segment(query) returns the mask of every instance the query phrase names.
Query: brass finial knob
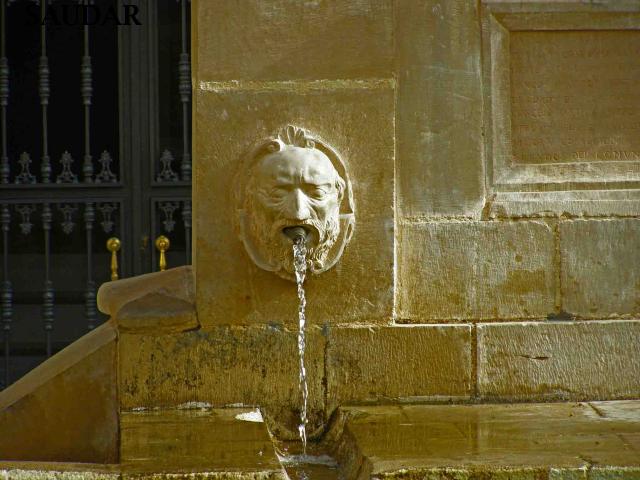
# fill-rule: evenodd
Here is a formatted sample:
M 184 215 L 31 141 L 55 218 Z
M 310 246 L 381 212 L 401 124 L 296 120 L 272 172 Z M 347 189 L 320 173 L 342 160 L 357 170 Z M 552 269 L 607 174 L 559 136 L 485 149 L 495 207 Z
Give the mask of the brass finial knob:
M 157 237 L 155 241 L 155 247 L 159 250 L 160 254 L 159 265 L 160 271 L 166 270 L 167 263 L 165 253 L 170 247 L 170 241 L 166 236 L 162 235 Z
M 116 237 L 112 237 L 107 240 L 106 245 L 107 250 L 111 253 L 111 260 L 110 264 L 111 274 L 111 280 L 113 281 L 119 279 L 118 272 L 118 268 L 117 253 L 121 246 L 120 240 Z

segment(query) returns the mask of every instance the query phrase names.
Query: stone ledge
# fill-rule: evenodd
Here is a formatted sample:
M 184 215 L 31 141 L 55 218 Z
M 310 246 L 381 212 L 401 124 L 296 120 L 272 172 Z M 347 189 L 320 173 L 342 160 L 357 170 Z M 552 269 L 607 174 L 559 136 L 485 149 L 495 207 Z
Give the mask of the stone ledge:
M 335 453 L 341 458 L 348 478 L 366 479 L 377 478 L 412 480 L 433 479 L 479 480 L 484 479 L 552 480 L 567 479 L 596 480 L 613 478 L 620 479 L 637 479 L 640 471 L 640 400 L 613 402 L 498 405 L 447 405 L 352 407 L 341 408 L 333 432 L 334 438 L 341 438 Z

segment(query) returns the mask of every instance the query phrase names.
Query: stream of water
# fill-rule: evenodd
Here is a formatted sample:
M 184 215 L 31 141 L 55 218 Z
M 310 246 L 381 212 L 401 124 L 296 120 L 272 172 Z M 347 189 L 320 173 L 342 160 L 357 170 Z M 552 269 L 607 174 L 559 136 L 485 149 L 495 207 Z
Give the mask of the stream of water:
M 306 375 L 305 360 L 305 349 L 306 345 L 305 330 L 306 319 L 305 312 L 306 302 L 304 286 L 304 282 L 306 274 L 306 242 L 304 236 L 298 236 L 293 244 L 293 250 L 295 274 L 297 283 L 297 292 L 299 301 L 298 314 L 299 325 L 298 338 L 299 368 L 299 388 L 302 398 L 302 403 L 300 415 L 300 423 L 298 427 L 299 433 L 303 446 L 303 455 L 306 455 L 307 445 L 307 435 L 306 431 L 307 419 L 308 388 Z

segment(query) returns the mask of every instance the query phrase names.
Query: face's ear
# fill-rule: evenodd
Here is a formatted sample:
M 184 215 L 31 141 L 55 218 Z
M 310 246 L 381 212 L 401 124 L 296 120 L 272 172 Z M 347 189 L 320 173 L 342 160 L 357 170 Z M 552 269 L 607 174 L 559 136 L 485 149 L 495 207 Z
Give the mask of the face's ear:
M 338 202 L 341 203 L 343 199 L 346 186 L 345 182 L 336 172 L 337 180 L 336 178 L 335 186 L 337 190 L 338 194 Z

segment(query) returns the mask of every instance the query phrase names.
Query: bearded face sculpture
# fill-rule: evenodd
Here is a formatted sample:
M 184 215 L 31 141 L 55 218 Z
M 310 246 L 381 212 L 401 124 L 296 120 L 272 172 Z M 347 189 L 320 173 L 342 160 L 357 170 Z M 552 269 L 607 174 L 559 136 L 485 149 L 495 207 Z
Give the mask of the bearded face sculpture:
M 334 151 L 301 129 L 289 126 L 279 136 L 262 143 L 249 155 L 248 176 L 237 200 L 239 215 L 240 236 L 250 256 L 259 267 L 276 273 L 284 278 L 294 280 L 292 240 L 286 232 L 291 227 L 301 227 L 306 232 L 307 256 L 307 269 L 313 273 L 320 273 L 330 268 L 336 263 L 353 232 L 354 222 L 350 185 L 342 162 Z

